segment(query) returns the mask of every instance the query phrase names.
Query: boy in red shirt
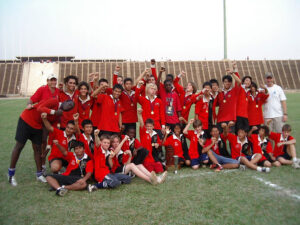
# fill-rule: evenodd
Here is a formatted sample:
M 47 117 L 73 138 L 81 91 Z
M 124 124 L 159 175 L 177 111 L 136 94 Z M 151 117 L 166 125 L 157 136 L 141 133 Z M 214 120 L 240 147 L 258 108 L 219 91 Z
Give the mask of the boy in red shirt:
M 73 113 L 74 115 L 77 111 L 77 105 L 75 99 L 77 98 L 78 94 L 78 90 L 76 90 L 76 86 L 78 85 L 78 80 L 77 76 L 71 75 L 68 76 L 64 78 L 65 90 L 60 92 L 59 97 L 59 101 L 62 102 L 67 101 L 65 100 L 70 100 L 74 101 L 75 105 L 73 109 L 67 112 L 64 112 L 61 118 L 60 125 L 60 129 L 64 130 L 68 121 L 71 120 L 73 120 Z
M 94 173 L 95 179 L 97 183 L 93 185 L 88 185 L 88 191 L 91 192 L 95 191 L 99 189 L 108 188 L 115 188 L 121 185 L 122 184 L 129 184 L 131 181 L 131 177 L 127 175 L 123 174 L 112 174 L 110 170 L 111 169 L 109 163 L 109 161 L 115 156 L 110 154 L 109 149 L 111 141 L 109 136 L 105 134 L 103 135 L 99 138 L 99 131 L 98 129 L 94 131 L 95 142 L 94 157 Z
M 57 140 L 59 144 L 63 147 L 68 150 L 68 145 L 71 140 L 76 140 L 75 133 L 75 125 L 74 120 L 71 120 L 67 122 L 66 128 L 64 131 L 60 130 L 55 127 L 53 127 L 47 119 L 47 117 L 45 113 L 44 112 L 41 116 L 45 127 L 49 132 L 52 138 L 52 140 Z M 52 142 L 51 151 L 50 155 L 48 157 L 50 168 L 53 173 L 57 173 L 62 169 L 60 168 L 65 167 L 69 164 L 68 163 L 64 156 L 56 145 Z
M 140 125 L 140 136 L 142 145 L 149 151 L 149 153 L 145 159 L 143 164 L 147 170 L 151 172 L 155 170 L 155 173 L 161 173 L 164 171 L 163 168 L 162 163 L 158 161 L 159 160 L 154 158 L 157 158 L 157 154 L 155 154 L 155 153 L 161 144 L 161 143 L 160 139 L 158 135 L 154 130 L 154 121 L 151 119 L 146 119 L 145 124 L 142 115 L 142 109 L 138 109 L 138 118 Z M 153 150 L 155 151 L 153 155 Z
M 183 149 L 183 145 L 184 139 L 183 141 L 184 136 L 185 135 L 181 134 L 181 126 L 178 122 L 174 127 L 174 131 L 172 133 L 171 131 L 168 127 L 166 130 L 166 135 L 164 136 L 163 143 L 164 146 L 171 146 L 174 150 L 174 155 L 177 155 L 178 157 L 178 163 L 181 165 L 186 164 L 184 165 L 190 166 L 191 163 L 190 158 L 185 156 Z
M 255 126 L 254 125 L 248 134 L 248 136 L 250 140 L 253 144 L 257 144 L 261 149 L 261 151 L 262 157 L 258 164 L 258 165 L 267 167 L 271 167 L 272 165 L 277 167 L 281 166 L 280 162 L 276 160 L 276 159 L 273 155 L 273 150 L 272 145 L 269 139 L 268 140 L 269 133 L 269 129 L 267 126 L 263 125 L 258 128 Z M 258 134 L 254 134 L 254 131 L 258 130 Z
M 289 124 L 285 124 L 282 128 L 282 133 L 278 133 L 272 132 L 270 133 L 269 138 L 274 141 L 274 157 L 283 165 L 291 165 L 296 169 L 300 168 L 300 160 L 298 159 L 297 159 L 295 146 L 296 140 L 290 135 L 291 133 L 291 127 Z M 266 122 L 268 123 L 268 126 L 270 124 L 271 120 L 270 120 Z
M 78 88 L 78 95 L 75 99 L 77 107 L 77 111 L 79 114 L 79 125 L 81 130 L 82 128 L 81 124 L 83 120 L 91 118 L 90 117 L 90 111 L 92 107 L 94 100 L 94 98 L 91 98 L 89 94 L 89 86 L 87 82 L 82 81 L 82 82 L 79 83 Z
M 202 149 L 204 145 L 207 138 L 207 137 L 202 129 L 202 121 L 198 120 L 191 119 L 184 129 L 183 134 L 190 140 L 189 155 L 191 159 L 191 167 L 194 169 L 198 169 L 201 163 L 202 164 L 207 164 L 209 160 L 209 159 L 206 153 L 202 152 Z M 193 124 L 193 126 L 194 130 L 188 130 L 191 124 Z
M 116 84 L 113 88 L 113 91 L 111 95 L 101 94 L 96 97 L 97 99 L 97 103 L 101 104 L 102 109 L 101 111 L 100 118 L 98 126 L 98 129 L 101 130 L 100 135 L 105 134 L 111 135 L 114 134 L 118 134 L 122 125 L 122 117 L 121 113 L 123 110 L 121 103 L 119 99 L 120 96 L 123 90 L 123 88 L 120 84 Z
M 93 161 L 85 153 L 84 144 L 79 141 L 72 141 L 70 144 L 70 150 L 74 149 L 74 152 L 69 151 L 59 144 L 59 140 L 53 140 L 53 142 L 57 147 L 63 155 L 68 163 L 68 165 L 65 172 L 61 174 L 55 174 L 46 176 L 47 181 L 52 188 L 56 190 L 56 195 L 63 197 L 69 190 L 81 190 L 86 189 L 87 185 L 86 181 L 90 179 L 93 173 Z
M 250 91 L 249 91 L 247 96 L 248 100 L 248 117 L 250 128 L 251 130 L 255 125 L 258 129 L 264 122 L 262 107 L 263 105 L 267 100 L 269 96 L 267 88 L 265 87 L 261 90 L 258 91 L 258 88 L 256 83 L 252 82 L 250 86 Z
M 195 119 L 197 120 L 201 120 L 203 127 L 202 127 L 205 132 L 207 136 L 210 136 L 209 132 L 210 128 L 213 124 L 214 118 L 213 120 L 213 115 L 215 115 L 214 100 L 210 93 L 211 93 L 211 85 L 208 81 L 203 84 L 202 97 L 201 95 L 196 99 L 199 99 L 196 104 L 195 109 Z
M 124 89 L 120 97 L 121 104 L 124 110 L 123 112 L 122 110 L 122 123 L 124 127 L 124 129 L 123 133 L 126 133 L 129 128 L 132 127 L 136 130 L 137 114 L 137 102 L 135 92 L 133 89 L 133 80 L 130 78 L 125 78 L 124 83 Z
M 222 123 L 223 132 L 222 137 L 222 139 L 226 139 L 229 141 L 231 148 L 231 157 L 234 159 L 238 160 L 240 163 L 253 170 L 257 170 L 259 172 L 270 172 L 270 168 L 266 167 L 261 167 L 256 165 L 260 160 L 262 157 L 260 146 L 257 145 L 250 142 L 247 137 L 247 131 L 243 129 L 245 128 L 241 128 L 236 132 L 239 134 L 235 135 L 229 132 L 229 128 L 230 126 L 234 126 L 234 122 L 231 122 L 227 125 L 226 123 Z M 240 166 L 241 169 L 246 168 Z
M 41 116 L 41 113 L 45 113 L 49 115 L 49 119 L 54 120 L 57 118 L 55 117 L 62 115 L 62 112 L 70 110 L 74 107 L 74 102 L 70 101 L 63 102 L 59 108 L 59 103 L 57 99 L 54 98 L 42 101 L 35 105 L 34 105 L 32 109 L 25 109 L 21 114 L 17 126 L 15 139 L 16 143 L 13 149 L 11 157 L 10 167 L 8 170 L 8 179 L 9 183 L 13 186 L 17 186 L 17 183 L 15 177 L 14 178 L 16 165 L 22 150 L 24 147 L 28 139 L 31 140 L 34 153 L 34 157 L 37 169 L 37 180 L 42 182 L 46 182 L 42 170 L 42 153 L 41 149 L 42 141 L 42 130 L 43 124 Z

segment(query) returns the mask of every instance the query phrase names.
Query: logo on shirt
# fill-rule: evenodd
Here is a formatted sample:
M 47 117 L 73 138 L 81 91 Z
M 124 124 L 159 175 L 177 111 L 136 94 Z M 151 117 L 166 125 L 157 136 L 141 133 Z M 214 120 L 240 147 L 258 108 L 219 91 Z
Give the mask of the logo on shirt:
M 75 160 L 72 160 L 71 165 L 76 165 L 76 164 Z
M 178 143 L 176 142 L 173 144 L 176 146 L 178 146 Z
M 160 105 L 159 102 L 156 102 L 155 105 L 158 106 Z
M 63 139 L 62 144 L 65 145 L 67 144 L 65 139 L 64 141 Z

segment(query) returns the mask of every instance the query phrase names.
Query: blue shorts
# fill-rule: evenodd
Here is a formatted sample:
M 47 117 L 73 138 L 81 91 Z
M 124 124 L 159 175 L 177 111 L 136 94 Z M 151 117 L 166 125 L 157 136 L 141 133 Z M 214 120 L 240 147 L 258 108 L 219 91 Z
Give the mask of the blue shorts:
M 231 158 L 226 158 L 228 157 L 221 156 L 212 151 L 213 153 L 213 154 L 217 160 L 219 164 L 223 165 L 226 164 L 239 164 L 239 161 Z
M 191 162 L 191 166 L 199 165 L 204 161 L 209 160 L 208 156 L 206 155 L 208 154 L 201 154 L 199 158 L 192 159 Z
M 249 161 L 251 161 L 254 155 L 250 155 L 252 156 L 240 156 L 235 159 L 239 162 L 240 162 L 240 158 L 243 157 L 244 157 Z

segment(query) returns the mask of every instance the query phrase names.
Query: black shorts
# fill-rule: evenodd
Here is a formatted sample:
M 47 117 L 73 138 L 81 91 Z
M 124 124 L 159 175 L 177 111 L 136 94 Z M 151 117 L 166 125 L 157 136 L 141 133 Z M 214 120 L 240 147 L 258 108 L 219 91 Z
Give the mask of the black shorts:
M 71 185 L 81 178 L 80 176 L 67 176 L 59 174 L 54 174 L 50 175 L 47 175 L 52 177 L 59 183 L 60 187 L 62 185 Z
M 115 173 L 120 173 L 124 174 L 125 170 L 125 166 L 123 165 L 119 166 L 115 171 Z
M 287 160 L 291 160 L 293 158 L 287 153 L 285 153 L 277 157 L 277 160 L 280 156 L 281 157 Z
M 56 160 L 60 160 L 62 162 L 62 166 L 65 167 L 69 166 L 68 165 L 68 162 L 65 160 L 61 158 L 54 158 L 49 161 L 49 165 L 51 168 L 51 163 Z
M 264 167 L 264 163 L 269 160 L 263 160 L 261 161 L 260 161 L 256 164 L 259 166 Z
M 43 133 L 42 129 L 37 129 L 33 128 L 29 125 L 21 118 L 19 118 L 16 131 L 15 140 L 18 142 L 22 144 L 25 144 L 29 138 L 33 144 L 40 145 L 42 144 L 42 133 Z

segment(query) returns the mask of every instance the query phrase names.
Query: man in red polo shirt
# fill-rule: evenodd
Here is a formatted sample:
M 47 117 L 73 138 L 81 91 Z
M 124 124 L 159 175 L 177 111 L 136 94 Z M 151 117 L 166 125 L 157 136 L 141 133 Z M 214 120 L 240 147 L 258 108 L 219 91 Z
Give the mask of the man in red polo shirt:
M 71 100 L 75 102 L 77 101 L 74 101 L 78 95 L 78 90 L 76 90 L 76 86 L 78 85 L 78 80 L 77 76 L 71 75 L 68 76 L 64 78 L 65 90 L 60 92 L 59 97 L 59 101 L 62 102 L 63 102 L 67 100 Z M 73 119 L 73 113 L 74 115 L 77 111 L 77 104 L 76 104 L 75 104 L 74 108 L 71 110 L 67 112 L 64 112 L 61 118 L 60 124 L 60 128 L 63 130 L 64 130 L 68 121 Z
M 222 79 L 223 85 L 223 90 L 218 94 L 216 99 L 214 103 L 214 106 L 218 106 L 219 108 L 217 118 L 217 122 L 219 127 L 221 128 L 221 123 L 225 123 L 227 124 L 231 121 L 236 121 L 236 114 L 237 100 L 238 98 L 241 81 L 236 75 L 236 74 L 231 71 L 227 71 L 229 75 L 224 75 Z M 235 84 L 233 87 L 232 84 L 233 78 L 235 80 Z M 215 115 L 214 118 L 216 118 Z M 232 131 L 234 130 L 233 128 Z
M 42 129 L 43 125 L 41 117 L 41 113 L 47 113 L 49 120 L 53 120 L 53 117 L 62 115 L 62 112 L 70 110 L 74 107 L 74 102 L 70 101 L 63 102 L 60 107 L 57 99 L 53 98 L 52 99 L 44 100 L 37 104 L 31 109 L 25 109 L 20 116 L 17 127 L 15 139 L 17 140 L 12 152 L 10 167 L 8 170 L 8 177 L 9 183 L 13 186 L 18 186 L 15 177 L 15 168 L 21 152 L 25 145 L 28 139 L 31 140 L 34 152 L 34 156 L 36 164 L 37 170 L 36 176 L 38 181 L 44 182 L 46 181 L 42 173 L 41 155 L 42 133 Z

